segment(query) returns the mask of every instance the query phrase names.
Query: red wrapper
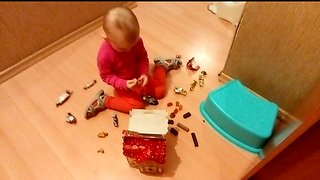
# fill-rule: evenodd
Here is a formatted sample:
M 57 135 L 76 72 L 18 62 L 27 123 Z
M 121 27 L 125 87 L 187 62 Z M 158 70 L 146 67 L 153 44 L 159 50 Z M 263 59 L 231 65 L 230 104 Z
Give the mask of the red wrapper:
M 133 158 L 138 164 L 142 163 L 146 161 L 153 161 L 160 164 L 164 164 L 165 162 L 166 150 L 166 141 L 164 138 L 160 138 L 149 136 L 139 135 L 139 133 L 134 133 L 126 131 L 124 131 L 123 142 L 123 153 L 126 157 Z

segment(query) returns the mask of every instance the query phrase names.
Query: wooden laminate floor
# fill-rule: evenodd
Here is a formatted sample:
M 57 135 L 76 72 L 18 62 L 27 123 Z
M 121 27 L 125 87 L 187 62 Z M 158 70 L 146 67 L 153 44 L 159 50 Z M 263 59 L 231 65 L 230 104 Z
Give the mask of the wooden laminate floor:
M 84 36 L 71 44 L 53 54 L 14 77 L 0 85 L 0 152 L 1 156 L 0 165 L 0 179 L 96 179 L 195 179 L 236 180 L 240 178 L 259 161 L 257 156 L 234 145 L 225 139 L 206 123 L 200 113 L 199 108 L 200 102 L 205 99 L 209 92 L 220 85 L 217 75 L 223 68 L 236 28 L 226 21 L 220 19 L 206 9 L 209 3 L 184 3 L 144 2 L 139 4 L 134 10 L 140 22 L 141 34 L 148 52 L 152 69 L 152 59 L 157 56 L 164 56 L 168 57 L 181 54 L 183 62 L 183 67 L 168 74 L 168 93 L 158 106 L 151 106 L 147 109 L 165 109 L 169 113 L 173 111 L 173 107 L 166 107 L 167 103 L 178 101 L 184 106 L 183 111 L 179 112 L 175 118 L 175 124 L 179 122 L 189 127 L 191 131 L 187 132 L 180 129 L 178 137 L 167 133 L 167 155 L 163 174 L 159 176 L 153 176 L 141 174 L 138 169 L 131 168 L 122 152 L 122 139 L 121 132 L 128 127 L 129 115 L 109 110 L 101 112 L 97 117 L 85 121 L 84 110 L 99 89 L 104 89 L 106 93 L 112 95 L 113 91 L 111 87 L 102 82 L 97 71 L 96 60 L 98 49 L 102 41 L 103 32 L 101 27 Z M 195 91 L 189 92 L 190 84 L 197 79 L 203 69 L 209 74 L 205 78 L 204 87 L 196 86 Z M 67 89 L 73 91 L 69 100 L 59 108 L 55 106 L 56 99 Z M 199 71 L 194 72 L 187 69 L 186 62 L 193 57 L 201 67 Z M 65 117 L 67 112 L 71 112 L 78 120 L 77 125 L 66 124 Z M 182 87 L 188 92 L 187 96 L 178 95 L 173 92 L 174 87 Z M 81 87 L 94 79 L 98 81 L 92 88 L 85 90 Z M 114 113 L 118 113 L 119 123 L 119 128 L 113 126 L 112 117 Z M 199 147 L 194 147 L 190 132 L 195 132 L 198 139 Z M 101 139 L 96 136 L 101 130 L 109 133 L 108 137 Z M 186 120 L 181 116 L 186 112 L 191 112 L 192 116 Z M 99 148 L 104 148 L 104 153 L 96 153 Z

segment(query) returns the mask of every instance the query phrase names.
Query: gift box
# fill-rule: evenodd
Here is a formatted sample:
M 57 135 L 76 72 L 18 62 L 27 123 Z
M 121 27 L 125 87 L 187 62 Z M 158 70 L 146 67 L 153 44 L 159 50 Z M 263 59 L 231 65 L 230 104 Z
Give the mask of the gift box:
M 128 130 L 123 130 L 123 153 L 126 157 L 128 162 L 131 167 L 138 168 L 141 173 L 159 173 L 159 174 L 163 172 L 163 166 L 165 162 L 166 154 L 166 140 L 164 136 L 168 130 L 167 116 L 167 112 L 162 110 L 149 110 L 135 109 L 130 112 L 131 116 L 129 120 Z

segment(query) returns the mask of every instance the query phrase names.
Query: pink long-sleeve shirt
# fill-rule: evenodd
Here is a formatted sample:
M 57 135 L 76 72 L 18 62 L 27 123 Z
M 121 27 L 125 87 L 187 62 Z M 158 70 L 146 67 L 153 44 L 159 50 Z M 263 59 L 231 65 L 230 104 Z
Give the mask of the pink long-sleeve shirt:
M 100 76 L 103 81 L 117 89 L 127 89 L 126 81 L 131 79 L 138 78 L 143 74 L 148 75 L 149 67 L 149 62 L 148 55 L 143 43 L 142 39 L 140 38 L 134 47 L 130 51 L 126 52 L 119 52 L 114 49 L 111 45 L 108 40 L 105 40 L 100 47 L 97 59 L 97 63 L 99 71 Z

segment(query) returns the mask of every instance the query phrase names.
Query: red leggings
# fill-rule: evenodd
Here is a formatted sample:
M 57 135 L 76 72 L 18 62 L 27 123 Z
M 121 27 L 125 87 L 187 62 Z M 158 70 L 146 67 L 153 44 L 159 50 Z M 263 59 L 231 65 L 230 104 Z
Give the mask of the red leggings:
M 108 109 L 111 109 L 126 113 L 128 113 L 133 109 L 145 109 L 147 104 L 141 99 L 145 95 L 150 95 L 155 98 L 157 99 L 161 99 L 165 96 L 166 90 L 166 71 L 163 66 L 157 66 L 159 65 L 155 66 L 153 77 L 149 76 L 148 78 L 148 82 L 145 87 L 141 87 L 137 86 L 134 89 L 130 90 L 123 90 L 115 89 L 115 97 L 109 96 L 105 99 L 105 104 Z

